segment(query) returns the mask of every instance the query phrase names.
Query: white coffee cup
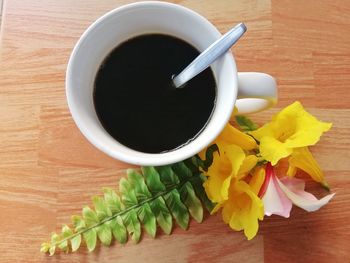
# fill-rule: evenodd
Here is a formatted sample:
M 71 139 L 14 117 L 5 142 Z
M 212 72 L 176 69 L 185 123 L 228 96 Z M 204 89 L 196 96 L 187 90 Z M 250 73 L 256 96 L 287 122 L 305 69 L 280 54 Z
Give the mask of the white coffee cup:
M 66 76 L 66 90 L 68 105 L 74 120 L 81 131 L 90 142 L 99 149 L 114 158 L 133 164 L 158 166 L 177 162 L 195 155 L 211 143 L 223 129 L 229 120 L 234 106 L 243 114 L 255 112 L 268 108 L 276 103 L 277 95 L 275 80 L 269 75 L 262 73 L 238 73 L 233 55 L 228 52 L 215 62 L 212 66 L 217 86 L 217 102 L 213 113 L 207 125 L 195 140 L 178 149 L 163 153 L 153 154 L 136 151 L 121 144 L 112 137 L 102 126 L 96 114 L 93 101 L 94 80 L 98 69 L 105 57 L 119 44 L 135 36 L 150 33 L 162 33 L 175 36 L 182 39 L 191 44 L 201 52 L 221 36 L 220 32 L 206 19 L 192 10 L 173 4 L 161 2 L 139 2 L 120 7 L 109 12 L 98 19 L 81 36 L 72 53 L 69 61 Z

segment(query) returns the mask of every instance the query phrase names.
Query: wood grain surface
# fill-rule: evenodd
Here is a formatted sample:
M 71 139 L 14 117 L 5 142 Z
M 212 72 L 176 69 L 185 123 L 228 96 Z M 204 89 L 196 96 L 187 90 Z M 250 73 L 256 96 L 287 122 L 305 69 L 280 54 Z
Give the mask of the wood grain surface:
M 1 29 L 1 24 L 2 14 L 2 10 L 3 2 L 4 1 L 0 0 L 0 27 Z
M 192 222 L 187 232 L 176 227 L 171 236 L 161 234 L 153 241 L 146 234 L 140 244 L 136 245 L 131 242 L 124 246 L 116 244 L 109 248 L 101 246 L 93 253 L 88 253 L 85 248 L 74 254 L 61 254 L 51 257 L 39 253 L 40 243 L 47 240 L 51 231 L 58 229 L 62 223 L 70 222 L 70 215 L 78 213 L 83 205 L 91 203 L 90 196 L 98 194 L 103 186 L 116 186 L 121 175 L 120 171 L 129 165 L 113 159 L 94 148 L 81 134 L 72 119 L 66 103 L 64 79 L 68 58 L 76 41 L 89 24 L 107 11 L 132 1 L 124 0 L 4 0 L 0 41 L 0 214 L 0 262 L 350 262 L 350 209 L 350 150 L 350 1 L 340 0 L 311 0 L 307 1 L 261 0 L 173 1 L 198 12 L 215 24 L 221 32 L 225 32 L 233 25 L 241 21 L 247 22 L 248 32 L 233 49 L 240 71 L 259 71 L 266 72 L 276 77 L 279 88 L 279 102 L 276 108 L 253 116 L 254 120 L 261 123 L 269 119 L 275 111 L 299 99 L 308 110 L 322 120 L 333 122 L 334 126 L 312 150 L 321 165 L 336 196 L 329 204 L 317 212 L 311 214 L 294 207 L 290 220 L 274 216 L 265 218 L 260 225 L 260 231 L 256 238 L 248 242 L 241 233 L 231 231 L 222 221 L 220 216 L 206 216 L 203 224 Z M 317 185 L 308 181 L 308 189 L 320 197 L 327 193 Z

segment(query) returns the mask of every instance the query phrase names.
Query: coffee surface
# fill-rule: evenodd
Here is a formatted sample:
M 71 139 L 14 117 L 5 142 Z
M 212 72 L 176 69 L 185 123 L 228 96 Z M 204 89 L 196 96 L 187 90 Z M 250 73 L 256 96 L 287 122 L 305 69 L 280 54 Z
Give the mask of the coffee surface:
M 94 101 L 95 109 L 99 119 L 106 131 L 120 143 L 132 149 L 147 153 L 158 153 L 172 150 L 182 146 L 196 137 L 206 125 L 215 106 L 216 92 L 216 86 L 214 76 L 210 68 L 207 69 L 190 81 L 182 89 L 175 89 L 171 84 L 171 75 L 180 73 L 199 53 L 194 47 L 180 39 L 171 36 L 159 34 L 147 34 L 130 39 L 116 47 L 106 58 L 98 70 L 95 80 Z

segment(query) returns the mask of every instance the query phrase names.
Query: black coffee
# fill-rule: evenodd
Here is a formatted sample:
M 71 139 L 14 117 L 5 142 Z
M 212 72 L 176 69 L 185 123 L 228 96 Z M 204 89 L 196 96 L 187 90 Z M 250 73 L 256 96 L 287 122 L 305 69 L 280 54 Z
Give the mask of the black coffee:
M 119 45 L 110 53 L 102 64 L 97 74 L 95 81 L 94 102 L 96 111 L 100 121 L 108 133 L 123 145 L 138 151 L 149 153 L 158 153 L 175 149 L 187 143 L 196 137 L 205 126 L 210 117 L 215 105 L 216 93 L 216 86 L 213 74 L 209 68 L 187 83 L 183 89 L 176 89 L 171 86 L 171 76 L 182 71 L 199 53 L 194 47 L 180 39 L 171 36 L 159 34 L 148 34 L 133 38 Z

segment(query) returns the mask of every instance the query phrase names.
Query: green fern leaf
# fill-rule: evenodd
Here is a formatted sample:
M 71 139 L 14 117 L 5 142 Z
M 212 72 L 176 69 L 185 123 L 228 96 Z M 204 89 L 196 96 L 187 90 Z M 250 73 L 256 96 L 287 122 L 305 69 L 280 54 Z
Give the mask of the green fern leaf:
M 166 234 L 170 234 L 172 229 L 172 218 L 171 214 L 168 209 L 163 198 L 159 196 L 157 199 L 153 200 L 150 204 L 151 209 L 155 216 L 158 223 L 162 229 Z M 162 192 L 166 190 L 166 186 L 164 184 L 160 179 L 160 175 L 157 170 L 153 167 L 142 167 L 141 169 L 145 178 L 145 182 L 152 194 L 156 194 Z M 162 167 L 158 167 L 159 169 Z
M 171 232 L 173 224 L 172 223 L 172 216 L 167 207 L 163 198 L 161 197 L 156 198 L 158 199 L 153 200 L 150 204 L 151 209 L 156 218 L 157 222 L 161 228 L 164 232 L 165 233 L 169 235 Z
M 169 188 L 180 183 L 180 181 L 178 177 L 170 166 L 164 166 L 160 167 L 157 167 L 156 169 L 160 175 L 161 181 L 166 187 L 167 188 Z
M 188 226 L 189 220 L 189 216 L 188 211 L 184 204 L 182 202 L 180 198 L 180 195 L 177 189 L 173 189 L 172 191 L 164 196 L 165 201 L 168 207 L 171 212 L 177 223 L 182 229 L 186 230 Z
M 81 234 L 76 235 L 75 237 L 71 238 L 71 246 L 72 252 L 74 252 L 78 250 L 81 244 Z
M 95 211 L 90 208 L 91 207 L 85 206 L 82 212 L 85 223 L 88 227 L 92 226 L 98 223 L 99 221 L 98 217 Z
M 148 203 L 144 203 L 139 209 L 138 212 L 138 216 L 147 233 L 152 237 L 154 238 L 156 235 L 156 230 L 157 228 L 156 223 L 156 219 Z
M 51 237 L 51 244 L 54 244 L 50 246 L 49 251 L 50 256 L 54 255 L 56 250 L 56 244 L 61 244 L 59 243 L 60 241 L 60 236 L 58 234 L 54 233 L 53 233 Z
M 203 209 L 200 201 L 197 197 L 195 193 L 192 185 L 190 182 L 186 182 L 181 188 L 179 192 L 180 192 L 180 194 L 181 198 L 188 209 L 192 217 L 199 223 L 201 223 L 203 219 Z
M 45 253 L 46 253 L 50 250 L 51 244 L 49 242 L 45 242 L 41 244 L 41 247 L 40 252 Z
M 132 210 L 128 213 L 123 215 L 122 218 L 128 232 L 131 237 L 132 240 L 136 243 L 138 243 L 140 239 L 141 235 L 141 226 L 139 221 L 137 217 L 137 212 L 136 214 L 135 210 Z
M 52 256 L 54 255 L 56 250 L 56 246 L 51 246 L 49 250 L 49 255 Z
M 202 222 L 203 218 L 203 209 L 200 201 L 197 197 L 195 193 L 191 183 L 188 181 L 180 188 L 180 194 L 181 198 L 188 209 L 192 217 L 198 222 Z M 184 162 L 180 162 L 182 163 L 177 163 L 172 166 L 172 168 L 179 176 L 183 181 L 193 176 L 193 174 L 190 168 L 186 166 Z
M 128 169 L 127 172 L 128 180 L 130 183 L 135 192 L 137 200 L 140 203 L 144 202 L 144 201 L 152 196 L 145 183 L 144 178 L 141 174 L 136 171 L 132 169 Z M 141 206 L 138 210 L 138 217 L 143 225 L 148 234 L 152 237 L 155 237 L 156 233 L 156 219 L 150 208 L 149 204 L 146 203 Z
M 160 176 L 161 180 L 167 187 L 171 187 L 180 183 L 179 177 L 180 179 L 185 180 L 191 177 L 192 173 L 182 162 L 177 164 L 172 166 L 173 167 L 167 166 L 157 167 L 157 171 L 159 171 Z M 188 211 L 187 209 L 181 201 L 181 199 L 184 200 L 183 198 L 178 198 L 179 192 L 174 189 L 171 193 L 165 196 L 165 199 L 169 208 L 178 224 L 179 224 L 182 229 L 187 229 L 188 224 L 189 220 Z M 196 205 L 198 205 L 202 208 L 200 201 Z M 174 171 L 177 171 L 176 175 Z M 181 192 L 185 193 L 185 190 Z M 184 187 L 182 185 L 181 189 Z
M 118 217 L 114 218 L 109 222 L 112 233 L 115 239 L 122 244 L 125 244 L 127 241 L 127 231 L 124 225 L 122 218 L 120 216 L 116 216 Z
M 77 215 L 73 215 L 71 219 L 76 232 L 78 232 L 86 228 L 86 226 L 85 222 L 81 217 Z
M 113 214 L 120 212 L 123 209 L 120 197 L 111 188 L 103 188 L 105 202 L 109 209 L 112 213 Z
M 68 239 L 66 239 L 72 235 L 73 235 L 73 231 L 66 225 L 63 225 L 62 228 L 62 237 L 64 240 L 58 244 L 58 246 L 61 250 L 67 252 L 68 254 L 69 250 L 68 243 Z
M 87 246 L 87 247 L 89 251 L 90 252 L 94 250 L 96 246 L 97 237 L 96 230 L 95 228 L 92 228 L 83 233 L 83 237 Z
M 203 184 L 207 179 L 202 173 L 201 175 L 201 169 L 205 170 L 206 169 L 211 165 L 213 158 L 213 153 L 218 150 L 218 148 L 216 144 L 214 144 L 207 149 L 206 154 L 206 159 L 204 162 L 198 157 L 200 156 L 195 156 L 191 158 L 184 161 L 186 165 L 192 172 L 195 176 L 192 177 L 191 184 L 192 184 L 196 194 L 204 205 L 208 212 L 211 212 L 215 205 L 209 199 L 206 194 L 204 189 Z M 204 166 L 198 165 L 198 160 L 200 160 Z
M 191 170 L 186 166 L 184 162 L 182 162 L 174 164 L 171 166 L 175 173 L 177 174 L 181 181 L 183 181 L 190 178 L 193 175 Z
M 109 246 L 112 240 L 112 235 L 111 230 L 108 224 L 101 224 L 101 225 L 97 227 L 97 235 L 103 245 Z
M 102 198 L 98 196 L 94 196 L 92 199 L 97 216 L 99 220 L 102 220 L 108 216 L 111 216 L 112 214 L 112 213 L 107 205 L 105 200 Z
M 73 233 L 72 231 L 68 225 L 64 224 L 62 227 L 62 235 L 64 238 L 69 236 L 73 234 Z
M 145 184 L 144 178 L 141 174 L 136 171 L 132 169 L 128 169 L 127 172 L 128 180 L 130 183 L 135 192 L 137 201 L 140 203 L 149 198 L 152 196 L 150 192 L 147 187 L 146 182 Z
M 166 190 L 166 188 L 162 182 L 160 181 L 160 177 L 158 172 L 157 171 L 154 167 L 142 167 L 141 169 L 145 178 L 146 186 L 147 184 L 148 188 L 152 194 L 156 194 L 158 193 Z
M 203 187 L 203 184 L 207 179 L 204 175 L 200 174 L 195 179 L 191 181 L 192 184 L 196 194 L 202 202 L 209 213 L 210 212 L 211 212 L 215 206 L 216 205 L 212 203 L 207 196 Z
M 174 219 L 181 228 L 188 229 L 190 214 L 196 221 L 201 222 L 203 218 L 202 202 L 208 209 L 212 205 L 206 196 L 203 186 L 206 177 L 201 175 L 200 168 L 192 158 L 183 162 L 168 166 L 156 167 L 142 167 L 141 172 L 131 169 L 127 170 L 127 177 L 120 180 L 119 185 L 119 194 L 111 188 L 103 188 L 103 197 L 97 196 L 92 197 L 93 209 L 86 205 L 82 210 L 82 216 L 72 215 L 72 228 L 64 224 L 60 234 L 53 233 L 50 242 L 46 242 L 41 245 L 41 251 L 53 255 L 58 249 L 66 252 L 78 250 L 84 241 L 88 250 L 93 252 L 99 239 L 103 245 L 109 246 L 114 238 L 122 244 L 126 243 L 129 235 L 136 243 L 140 241 L 143 226 L 144 230 L 152 237 L 156 237 L 157 223 L 166 234 L 171 234 Z
M 132 186 L 128 180 L 124 178 L 121 178 L 119 186 L 119 190 L 121 194 L 121 199 L 126 208 L 137 205 L 138 203 L 135 191 L 132 187 Z

